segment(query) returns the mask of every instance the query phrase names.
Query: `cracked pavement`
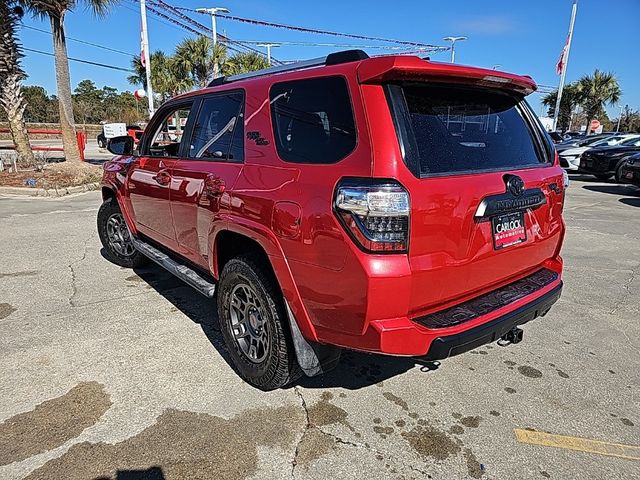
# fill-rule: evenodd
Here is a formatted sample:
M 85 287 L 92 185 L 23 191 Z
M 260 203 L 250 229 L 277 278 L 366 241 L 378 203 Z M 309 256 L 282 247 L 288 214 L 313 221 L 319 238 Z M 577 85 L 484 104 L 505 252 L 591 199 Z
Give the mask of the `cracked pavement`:
M 337 369 L 322 377 L 302 380 L 292 387 L 265 394 L 244 384 L 229 365 L 211 302 L 155 266 L 133 271 L 114 266 L 102 258 L 94 220 L 101 200 L 96 192 L 54 199 L 0 197 L 0 478 L 111 478 L 295 479 L 342 478 L 453 479 L 636 478 L 640 462 L 583 452 L 518 443 L 513 430 L 518 428 L 629 445 L 640 445 L 640 297 L 640 190 L 574 175 L 565 210 L 568 232 L 563 254 L 566 263 L 564 296 L 548 315 L 525 326 L 524 342 L 516 346 L 488 345 L 438 364 L 345 351 Z

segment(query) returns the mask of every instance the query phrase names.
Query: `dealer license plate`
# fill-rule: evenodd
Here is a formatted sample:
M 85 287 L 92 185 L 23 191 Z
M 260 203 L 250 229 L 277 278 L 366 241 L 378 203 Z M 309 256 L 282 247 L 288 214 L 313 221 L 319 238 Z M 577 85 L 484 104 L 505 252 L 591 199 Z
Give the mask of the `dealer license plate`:
M 523 242 L 527 239 L 526 231 L 524 211 L 511 213 L 492 217 L 492 230 L 494 249 L 498 250 L 504 248 L 509 247 Z

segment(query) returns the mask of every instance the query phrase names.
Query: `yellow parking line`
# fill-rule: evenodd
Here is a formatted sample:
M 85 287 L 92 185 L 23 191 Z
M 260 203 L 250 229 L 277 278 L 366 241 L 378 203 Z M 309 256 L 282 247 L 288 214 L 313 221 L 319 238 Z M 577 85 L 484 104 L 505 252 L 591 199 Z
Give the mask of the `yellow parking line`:
M 519 429 L 513 429 L 517 440 L 521 443 L 574 450 L 608 456 L 610 456 L 632 460 L 640 460 L 640 446 L 628 445 L 601 441 L 578 437 L 559 435 L 542 432 Z

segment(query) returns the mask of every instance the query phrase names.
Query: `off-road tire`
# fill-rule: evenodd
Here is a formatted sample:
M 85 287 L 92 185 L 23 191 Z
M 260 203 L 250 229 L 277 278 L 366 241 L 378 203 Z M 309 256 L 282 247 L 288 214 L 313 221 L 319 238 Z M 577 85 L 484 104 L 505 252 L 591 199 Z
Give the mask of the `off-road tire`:
M 105 256 L 108 260 L 117 265 L 128 268 L 135 268 L 140 267 L 148 262 L 147 258 L 138 251 L 134 249 L 130 255 L 124 255 L 117 251 L 111 244 L 109 240 L 107 225 L 112 216 L 120 217 L 124 221 L 123 215 L 115 198 L 111 198 L 103 202 L 98 212 L 97 219 L 97 226 L 99 237 L 104 248 Z
M 616 183 L 620 184 L 624 183 L 624 180 L 622 176 L 622 167 L 624 166 L 625 162 L 620 162 L 616 169 L 614 178 Z
M 217 293 L 217 305 L 220 328 L 234 368 L 245 381 L 259 389 L 267 391 L 283 387 L 297 380 L 302 374 L 296 358 L 280 289 L 268 268 L 252 256 L 241 256 L 233 259 L 226 263 L 220 276 Z M 247 284 L 256 294 L 261 306 L 261 315 L 269 342 L 268 348 L 265 348 L 265 356 L 260 362 L 251 361 L 242 349 L 233 332 L 231 310 L 231 299 L 234 288 Z

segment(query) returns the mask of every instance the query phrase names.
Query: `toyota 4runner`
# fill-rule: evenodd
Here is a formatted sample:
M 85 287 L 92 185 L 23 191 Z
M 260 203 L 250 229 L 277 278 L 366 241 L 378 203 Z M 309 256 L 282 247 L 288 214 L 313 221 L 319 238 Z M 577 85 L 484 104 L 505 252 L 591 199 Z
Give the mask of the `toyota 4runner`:
M 523 336 L 518 326 L 545 314 L 561 295 L 563 266 L 560 251 L 565 231 L 562 212 L 568 182 L 547 136 L 524 98 L 537 87 L 530 77 L 403 56 L 369 57 L 362 51 L 345 51 L 319 59 L 214 80 L 208 88 L 184 94 L 163 104 L 150 121 L 135 153 L 131 137 L 111 138 L 108 149 L 117 156 L 104 165 L 103 204 L 98 213 L 98 232 L 108 256 L 117 265 L 136 268 L 149 258 L 210 298 L 215 296 L 220 327 L 234 367 L 248 383 L 265 390 L 282 387 L 304 374 L 314 376 L 336 366 L 342 348 L 393 355 L 443 359 L 492 341 L 518 342 Z

